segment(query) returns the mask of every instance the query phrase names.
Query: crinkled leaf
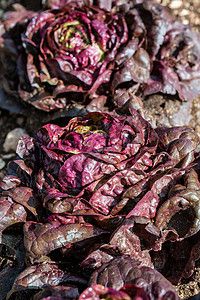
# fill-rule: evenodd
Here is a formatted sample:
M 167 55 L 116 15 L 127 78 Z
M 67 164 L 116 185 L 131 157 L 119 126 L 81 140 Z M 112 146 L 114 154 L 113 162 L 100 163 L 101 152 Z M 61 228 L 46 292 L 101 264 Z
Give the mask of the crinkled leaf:
M 25 269 L 16 279 L 11 290 L 8 294 L 8 299 L 13 295 L 18 292 L 28 289 L 40 289 L 49 286 L 56 286 L 63 283 L 67 284 L 80 284 L 84 285 L 86 283 L 84 279 L 80 278 L 69 273 L 65 272 L 58 268 L 57 264 L 51 263 L 46 262 L 44 263 L 36 265 L 33 265 Z
M 169 193 L 168 200 L 163 203 L 160 207 L 157 212 L 155 225 L 161 229 L 174 228 L 178 233 L 180 238 L 187 237 L 194 234 L 199 231 L 200 225 L 199 209 L 200 189 L 200 185 L 197 174 L 194 170 L 190 170 L 183 176 L 184 180 L 184 185 L 178 184 L 173 186 Z
M 145 194 L 145 195 L 141 197 L 139 203 L 137 200 L 139 195 L 143 195 L 144 185 L 147 182 L 139 182 L 139 184 L 135 186 L 134 185 L 130 188 L 124 193 L 124 198 L 131 200 L 131 198 L 136 198 L 135 203 L 136 201 L 134 208 L 127 214 L 126 218 L 129 218 L 131 216 L 137 216 L 151 218 L 155 218 L 156 214 L 159 203 L 166 197 L 168 192 L 169 192 L 170 188 L 176 181 L 180 176 L 184 174 L 184 171 L 179 169 L 171 169 L 170 171 L 161 173 L 160 176 L 154 178 L 150 178 L 150 186 L 148 186 L 149 190 Z
M 38 213 L 39 208 L 41 210 L 42 208 L 39 202 L 35 196 L 33 195 L 33 191 L 31 188 L 25 187 L 17 187 L 11 191 L 8 191 L 4 193 L 6 194 L 17 203 L 18 203 L 22 205 L 34 215 L 37 219 L 39 218 Z
M 194 273 L 195 265 L 195 261 L 199 256 L 198 246 L 199 236 L 199 231 L 198 233 L 188 238 L 183 239 L 182 241 L 174 242 L 166 242 L 162 245 L 162 249 L 159 250 L 152 253 L 152 260 L 156 269 L 164 275 L 172 284 L 177 285 L 182 277 L 188 278 Z M 176 240 L 174 237 L 174 241 Z
M 119 228 L 112 235 L 108 245 L 104 245 L 101 249 L 106 249 L 113 252 L 117 254 L 129 256 L 133 259 L 140 261 L 142 265 L 151 266 L 152 268 L 151 258 L 149 254 L 149 250 L 151 246 L 155 244 L 155 240 L 159 238 L 159 232 L 157 228 L 153 225 L 148 223 L 148 218 L 139 218 L 135 217 L 137 218 L 132 218 L 125 220 Z M 145 243 L 146 249 L 142 250 L 143 245 L 141 245 L 140 236 L 145 240 Z
M 16 176 L 8 175 L 4 177 L 0 184 L 1 189 L 6 190 L 8 190 L 14 188 L 19 185 L 21 184 L 21 180 Z
M 90 285 L 101 284 L 107 287 L 111 287 L 118 290 L 122 288 L 126 284 L 135 284 L 139 286 L 137 287 L 142 287 L 149 297 L 159 299 L 159 297 L 164 297 L 171 294 L 172 299 L 178 299 L 175 288 L 171 284 L 168 280 L 157 271 L 148 267 L 144 266 L 139 266 L 139 263 L 136 261 L 127 257 L 123 256 L 124 257 L 117 258 L 108 263 L 103 265 L 101 268 L 94 272 L 90 280 Z
M 25 208 L 20 204 L 16 203 L 8 196 L 1 196 L 0 199 L 1 210 L 0 211 L 0 232 L 2 233 L 3 230 L 7 228 L 7 227 L 20 222 L 25 222 L 26 220 L 27 214 Z
M 102 299 L 102 296 L 105 300 L 109 299 L 118 300 L 128 300 L 132 299 L 129 296 L 129 295 L 122 291 L 118 291 L 111 288 L 108 288 L 98 284 L 88 288 L 80 295 L 79 300 L 88 299 L 96 299 L 94 300 Z M 137 298 L 138 297 L 134 298 L 137 299 Z
M 142 48 L 139 48 L 135 54 L 128 60 L 126 60 L 121 70 L 115 73 L 111 86 L 113 90 L 117 89 L 117 88 L 120 84 L 124 84 L 127 82 L 133 81 L 139 83 L 145 83 L 149 80 L 150 74 L 150 60 L 149 56 L 146 51 Z
M 90 224 L 81 222 L 77 217 L 66 217 L 65 219 L 67 222 L 63 224 L 63 221 L 53 220 L 53 219 L 49 222 L 44 224 L 40 223 L 32 222 L 26 222 L 24 229 L 24 244 L 27 251 L 27 256 L 31 259 L 36 259 L 47 254 L 56 249 L 67 246 L 80 241 L 101 235 L 106 231 L 96 228 Z
M 86 259 L 81 263 L 81 267 L 87 268 L 91 268 L 94 269 L 98 268 L 102 266 L 102 264 L 106 263 L 113 259 L 113 256 L 111 255 L 106 252 L 106 249 L 102 249 L 102 250 L 99 249 L 92 252 L 92 253 L 88 255 Z

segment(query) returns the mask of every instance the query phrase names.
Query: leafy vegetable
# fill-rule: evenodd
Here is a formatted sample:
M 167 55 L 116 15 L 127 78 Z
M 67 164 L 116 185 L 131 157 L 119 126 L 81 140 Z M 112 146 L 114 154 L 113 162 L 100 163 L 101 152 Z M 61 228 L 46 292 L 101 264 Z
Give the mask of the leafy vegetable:
M 79 103 L 81 109 L 85 108 L 90 111 L 100 111 L 107 108 L 112 109 L 119 104 L 116 96 L 126 90 L 143 95 L 148 95 L 160 92 L 173 95 L 178 94 L 180 99 L 190 101 L 200 93 L 200 79 L 199 75 L 200 65 L 200 35 L 187 26 L 174 19 L 163 7 L 151 1 L 93 1 L 82 1 L 54 0 L 47 3 L 50 8 L 37 13 L 23 10 L 8 13 L 5 21 L 1 23 L 1 62 L 4 73 L 4 88 L 8 93 L 25 101 L 44 111 L 58 110 L 66 107 L 69 109 Z
M 24 11 L 19 21 L 19 13 L 11 13 L 14 21 L 10 24 L 7 20 L 2 26 L 2 32 L 1 36 L 2 40 L 2 61 L 7 79 L 7 91 L 12 94 L 17 92 L 20 97 L 25 101 L 32 104 L 37 108 L 47 111 L 63 108 L 69 103 L 78 101 L 85 102 L 84 97 L 80 95 L 95 93 L 99 86 L 110 81 L 110 78 L 114 67 L 112 63 L 119 49 L 128 39 L 128 32 L 126 22 L 121 14 L 112 14 L 93 6 L 75 7 L 75 2 L 70 5 L 63 7 L 59 10 L 49 10 L 40 12 L 33 15 L 30 19 L 30 12 L 27 11 L 27 19 L 24 21 Z M 11 61 L 13 68 L 15 64 L 14 76 L 10 80 L 9 76 L 11 69 L 10 65 Z M 10 18 L 9 13 L 7 18 Z M 10 59 L 7 58 L 11 55 Z
M 5 288 L 8 298 L 26 296 L 41 299 L 54 296 L 57 292 L 61 299 L 83 293 L 80 297 L 89 297 L 90 293 L 96 297 L 114 297 L 131 299 L 136 296 L 145 299 L 154 299 L 153 293 L 161 293 L 160 299 L 165 299 L 165 294 L 171 299 L 176 299 L 176 295 L 166 277 L 175 284 L 182 277 L 189 277 L 193 273 L 195 262 L 199 257 L 198 245 L 199 229 L 199 194 L 200 184 L 198 176 L 199 170 L 198 135 L 189 128 L 182 127 L 154 129 L 136 110 L 131 109 L 128 116 L 96 112 L 92 112 L 84 116 L 71 119 L 65 127 L 47 123 L 37 133 L 35 138 L 22 137 L 18 144 L 17 150 L 18 158 L 10 162 L 7 175 L 0 184 L 0 209 L 2 216 L 0 223 L 2 242 L 6 247 L 10 247 L 9 239 L 16 235 L 23 237 L 23 244 L 26 253 L 20 260 L 24 262 L 17 265 L 13 278 L 14 285 Z M 2 269 L 2 276 L 10 274 L 10 269 Z M 87 289 L 89 281 L 91 285 L 100 284 L 91 289 Z M 174 267 L 178 261 L 178 267 L 174 273 Z M 114 269 L 115 277 L 108 268 Z M 129 277 L 126 281 L 123 271 Z M 157 271 L 161 272 L 166 278 L 160 275 Z M 140 279 L 135 280 L 138 273 Z M 175 251 L 178 247 L 182 251 Z M 12 246 L 14 252 L 17 248 Z
M 89 288 L 88 288 L 80 295 L 79 300 L 88 299 L 112 299 L 114 300 L 119 299 L 123 300 L 140 299 L 149 299 L 149 298 L 142 288 L 138 288 L 140 287 L 133 285 L 127 286 L 129 287 L 125 286 L 120 290 L 118 291 L 112 288 L 107 288 L 101 285 L 97 284 L 93 286 Z
M 138 266 L 138 262 L 135 261 L 125 256 L 123 257 L 114 259 L 109 263 L 104 265 L 98 270 L 94 272 L 90 280 L 90 284 L 94 290 L 95 284 L 102 284 L 103 286 L 113 288 L 127 293 L 131 298 L 126 299 L 134 299 L 134 296 L 139 298 L 139 296 L 143 299 L 178 299 L 175 289 L 160 273 L 155 270 L 148 267 L 142 266 Z
M 82 284 L 86 283 L 80 278 L 74 276 L 59 269 L 58 266 L 52 263 L 51 263 L 46 262 L 39 265 L 34 265 L 27 268 L 17 277 L 10 292 L 8 294 L 8 298 L 12 296 L 17 293 L 19 294 L 20 292 L 25 290 L 28 288 L 29 290 L 33 289 L 37 290 L 47 286 L 51 286 L 53 287 L 58 285 L 62 283 L 72 283 L 70 282 Z

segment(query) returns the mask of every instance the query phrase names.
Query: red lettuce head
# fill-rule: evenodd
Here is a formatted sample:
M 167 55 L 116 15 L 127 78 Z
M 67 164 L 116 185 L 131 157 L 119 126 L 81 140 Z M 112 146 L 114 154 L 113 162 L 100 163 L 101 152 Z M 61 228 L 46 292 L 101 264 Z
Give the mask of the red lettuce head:
M 134 110 L 132 110 L 132 116 L 121 116 L 115 117 L 105 113 L 90 113 L 85 116 L 72 119 L 67 126 L 62 128 L 56 125 L 50 124 L 43 126 L 38 132 L 35 140 L 24 138 L 19 142 L 17 152 L 22 159 L 31 167 L 32 171 L 31 177 L 32 183 L 38 194 L 42 193 L 43 205 L 53 213 L 74 212 L 82 208 L 93 209 L 97 212 L 106 215 L 110 214 L 115 215 L 121 211 L 127 205 L 129 197 L 125 192 L 132 186 L 139 185 L 136 193 L 142 194 L 149 178 L 160 170 L 174 166 L 186 167 L 193 159 L 194 151 L 197 145 L 198 138 L 191 130 L 187 129 L 177 128 L 176 133 L 179 139 L 172 142 L 169 148 L 166 152 L 162 152 L 160 146 L 161 141 L 155 130 Z M 174 147 L 180 147 L 179 152 L 173 152 Z M 126 201 L 122 202 L 122 198 L 126 198 Z M 130 208 L 128 204 L 128 211 Z M 185 147 L 182 146 L 186 143 Z
M 188 27 L 177 21 L 161 6 L 151 1 L 97 1 L 99 6 L 93 6 L 91 1 L 81 1 L 59 0 L 57 1 L 49 1 L 50 9 L 36 13 L 24 10 L 8 13 L 5 21 L 1 23 L 0 31 L 1 39 L 1 62 L 4 75 L 4 89 L 9 93 L 33 105 L 37 108 L 46 111 L 67 108 L 67 110 L 74 109 L 75 103 L 79 110 L 85 108 L 89 111 L 97 111 L 123 105 L 118 100 L 118 96 L 127 91 L 143 95 L 143 96 L 159 92 L 173 95 L 178 94 L 181 100 L 190 100 L 197 96 L 200 90 L 200 79 L 199 75 L 200 65 L 200 50 L 199 46 L 200 37 L 198 33 L 194 32 Z
M 76 282 L 83 286 L 86 282 L 74 275 L 85 276 L 87 282 L 92 271 L 115 258 L 126 256 L 140 262 L 140 266 L 153 267 L 154 264 L 171 279 L 191 276 L 194 268 L 194 261 L 199 258 L 198 250 L 199 246 L 198 238 L 200 226 L 199 217 L 199 193 L 200 185 L 197 172 L 199 167 L 196 150 L 200 139 L 191 129 L 182 127 L 153 129 L 149 123 L 135 110 L 131 110 L 129 116 L 92 112 L 82 117 L 73 118 L 64 128 L 54 124 L 47 124 L 38 131 L 35 138 L 22 137 L 17 148 L 18 158 L 9 165 L 8 174 L 0 184 L 0 232 L 3 240 L 9 246 L 10 237 L 6 239 L 8 233 L 11 237 L 16 231 L 21 238 L 19 243 L 17 238 L 16 246 L 21 243 L 25 249 L 26 253 L 22 260 L 31 265 L 25 270 L 20 264 L 19 273 L 10 293 L 17 293 L 20 286 L 30 289 L 35 286 L 43 289 L 47 284 L 56 286 Z M 178 274 L 171 273 L 174 260 L 180 260 Z M 180 246 L 184 252 L 174 254 L 175 248 Z M 164 259 L 160 267 L 158 262 L 162 254 Z M 55 282 L 53 272 L 55 268 L 57 276 Z M 50 278 L 44 275 L 49 272 L 53 274 Z M 42 276 L 43 281 L 37 281 L 38 276 Z M 169 262 L 171 252 L 173 259 L 172 263 Z M 16 260 L 20 257 L 16 253 Z M 36 282 L 31 281 L 34 276 Z M 165 257 L 169 252 L 169 257 Z M 71 275 L 66 270 L 71 271 Z
M 193 131 L 187 128 L 177 128 L 154 130 L 149 123 L 142 118 L 137 111 L 132 110 L 130 116 L 114 116 L 104 113 L 90 113 L 85 116 L 72 119 L 66 127 L 50 124 L 43 126 L 38 132 L 35 139 L 23 137 L 18 144 L 17 152 L 20 158 L 11 165 L 12 173 L 16 175 L 4 179 L 1 186 L 10 196 L 8 203 L 4 203 L 5 210 L 14 205 L 13 196 L 19 203 L 20 191 L 24 194 L 25 205 L 38 220 L 43 221 L 38 215 L 38 206 L 42 204 L 45 211 L 48 225 L 27 222 L 25 226 L 25 241 L 30 257 L 35 260 L 42 255 L 49 253 L 54 247 L 59 248 L 62 243 L 44 245 L 40 250 L 36 245 L 40 234 L 59 231 L 60 226 L 65 226 L 67 231 L 72 224 L 75 231 L 73 235 L 73 242 L 89 237 L 103 234 L 103 230 L 113 231 L 125 217 L 137 216 L 151 218 L 155 218 L 158 208 L 162 202 L 162 194 L 166 196 L 171 186 L 171 182 L 184 174 L 194 158 L 195 150 L 198 144 L 198 137 Z M 170 209 L 163 221 L 162 215 L 164 204 L 160 208 L 157 218 L 160 228 L 165 228 L 165 223 L 176 213 L 175 209 Z M 91 224 L 85 223 L 81 216 L 90 215 L 101 228 L 94 228 Z M 21 207 L 20 221 L 26 220 L 26 208 Z M 34 210 L 29 204 L 30 197 L 36 200 Z M 65 235 L 66 244 L 71 239 Z
M 85 101 L 84 95 L 93 93 L 103 84 L 109 82 L 113 69 L 113 62 L 116 55 L 120 48 L 128 39 L 128 29 L 124 17 L 120 14 L 115 14 L 107 12 L 96 7 L 87 6 L 81 7 L 76 7 L 72 6 L 65 6 L 58 10 L 50 10 L 39 12 L 30 18 L 27 26 L 18 21 L 16 25 L 18 32 L 12 28 L 2 35 L 4 45 L 9 42 L 14 43 L 12 56 L 17 62 L 17 72 L 18 77 L 16 89 L 20 97 L 24 100 L 43 110 L 48 111 L 65 107 L 67 104 L 77 100 L 81 102 Z M 4 49 L 4 59 L 10 50 Z M 3 25 L 9 27 L 7 22 Z M 10 92 L 13 87 L 9 86 Z M 13 28 L 13 23 L 9 25 Z
M 200 66 L 200 37 L 199 33 L 192 30 L 190 26 L 186 26 L 176 19 L 162 6 L 151 1 L 111 1 L 122 11 L 126 18 L 129 30 L 132 32 L 133 36 L 139 38 L 143 47 L 138 47 L 136 53 L 129 59 L 124 62 L 123 68 L 118 71 L 114 74 L 114 79 L 111 84 L 115 88 L 121 83 L 133 81 L 140 83 L 141 90 L 144 96 L 160 92 L 171 95 L 178 95 L 181 100 L 189 101 L 196 97 L 200 91 L 200 78 L 199 74 Z

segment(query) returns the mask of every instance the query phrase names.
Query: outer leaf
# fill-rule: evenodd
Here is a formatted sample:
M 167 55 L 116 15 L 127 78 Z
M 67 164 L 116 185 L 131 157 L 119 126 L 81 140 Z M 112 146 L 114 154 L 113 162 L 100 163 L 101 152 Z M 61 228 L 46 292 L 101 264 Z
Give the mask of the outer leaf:
M 5 196 L 1 196 L 0 199 L 1 210 L 0 213 L 0 231 L 2 235 L 2 231 L 8 227 L 8 226 L 21 222 L 25 222 L 26 220 L 27 213 L 23 206 L 19 204 L 14 202 L 10 197 Z
M 1 189 L 6 190 L 8 190 L 14 188 L 19 185 L 21 184 L 21 180 L 16 176 L 8 175 L 4 177 L 0 184 Z
M 91 268 L 95 269 L 101 267 L 103 263 L 104 264 L 108 262 L 113 259 L 113 256 L 109 254 L 104 251 L 98 249 L 94 251 L 90 254 L 88 256 L 81 264 L 82 267 L 87 268 Z
M 154 245 L 156 240 L 159 236 L 159 232 L 157 228 L 153 224 L 149 223 L 148 218 L 138 218 L 136 217 L 125 220 L 119 228 L 112 235 L 108 245 L 103 245 L 101 249 L 106 249 L 110 251 L 110 253 L 115 253 L 115 255 L 130 256 L 130 258 L 134 259 L 141 262 L 141 265 L 149 266 L 152 267 L 151 258 L 149 254 L 149 249 Z M 142 251 L 142 246 L 140 240 L 141 236 L 143 238 L 146 245 L 145 249 Z
M 161 229 L 173 227 L 179 234 L 180 238 L 187 237 L 194 234 L 199 231 L 200 225 L 199 207 L 200 195 L 200 184 L 198 178 L 198 176 L 194 170 L 191 170 L 184 175 L 185 186 L 178 184 L 173 187 L 170 192 L 169 199 L 162 204 L 157 213 L 156 220 L 156 226 Z
M 160 273 L 153 269 L 144 266 L 138 267 L 138 262 L 129 258 L 124 256 L 118 259 L 114 259 L 109 263 L 104 265 L 98 270 L 94 272 L 90 280 L 90 284 L 91 286 L 97 283 L 103 285 L 107 287 L 111 287 L 118 290 L 118 289 L 122 288 L 124 284 L 135 284 L 144 289 L 150 299 L 156 298 L 157 299 L 161 299 L 167 295 L 171 295 L 172 299 L 178 299 L 176 291 L 169 281 L 166 280 Z
M 66 218 L 67 222 L 66 224 L 56 221 L 52 221 L 45 224 L 33 222 L 26 222 L 24 229 L 24 244 L 26 248 L 28 257 L 33 260 L 45 255 L 56 249 L 63 247 L 68 246 L 79 241 L 101 235 L 104 231 L 100 229 L 96 228 L 90 224 L 86 223 L 81 223 L 77 218 L 70 217 Z
M 8 299 L 17 292 L 19 292 L 28 289 L 37 289 L 35 290 L 49 286 L 56 286 L 62 283 L 83 284 L 87 283 L 82 279 L 63 271 L 59 269 L 57 265 L 53 263 L 49 263 L 45 262 L 45 263 L 38 265 L 34 265 L 27 268 L 17 277 L 15 281 L 11 290 L 8 295 Z
M 22 205 L 30 211 L 37 219 L 39 218 L 38 213 L 38 209 L 42 209 L 39 202 L 33 194 L 33 190 L 31 188 L 25 187 L 17 187 L 12 191 L 4 192 L 17 203 L 21 204 Z
M 36 294 L 33 298 L 33 300 L 44 300 L 48 298 L 50 300 L 56 300 L 67 299 L 71 300 L 78 299 L 79 295 L 78 289 L 76 288 L 65 286 L 58 286 L 54 287 L 50 286 L 52 287 L 47 287 L 45 288 L 40 292 Z

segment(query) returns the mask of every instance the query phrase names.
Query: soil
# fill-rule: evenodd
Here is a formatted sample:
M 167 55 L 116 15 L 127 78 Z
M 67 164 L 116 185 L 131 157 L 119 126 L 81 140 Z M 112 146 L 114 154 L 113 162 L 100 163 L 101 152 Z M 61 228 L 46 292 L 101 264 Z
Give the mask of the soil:
M 189 103 L 183 102 L 176 98 L 171 96 L 165 96 L 158 94 L 160 95 L 154 95 L 145 99 L 144 104 L 145 109 L 152 115 L 156 122 L 156 125 L 179 126 L 186 125 L 192 127 L 200 136 L 200 96 Z M 16 154 L 12 151 L 5 153 L 3 146 L 7 133 L 17 127 L 21 127 L 31 136 L 33 136 L 39 127 L 45 123 L 45 121 L 38 118 L 34 112 L 25 116 L 19 112 L 15 113 L 8 112 L 6 109 L 0 109 L 0 158 L 7 164 Z M 167 7 L 171 12 L 174 15 L 184 23 L 194 26 L 194 30 L 200 30 L 200 0 L 157 0 L 157 2 Z M 195 271 L 192 277 L 188 280 L 182 280 L 176 288 L 179 294 L 180 299 L 187 299 L 192 296 L 197 295 L 200 291 L 200 261 L 197 261 Z M 37 10 L 40 9 L 41 5 L 39 0 L 30 1 L 28 0 L 14 1 L 19 2 L 29 9 Z M 13 0 L 0 0 L 0 19 L 6 11 L 10 9 L 13 2 Z M 0 180 L 6 175 L 6 166 L 2 168 L 0 167 Z M 200 293 L 199 295 L 193 299 L 200 299 Z

